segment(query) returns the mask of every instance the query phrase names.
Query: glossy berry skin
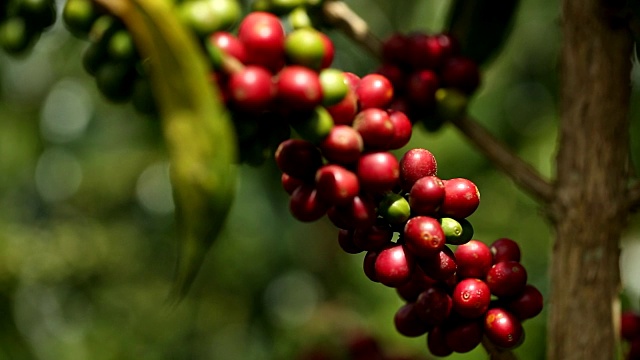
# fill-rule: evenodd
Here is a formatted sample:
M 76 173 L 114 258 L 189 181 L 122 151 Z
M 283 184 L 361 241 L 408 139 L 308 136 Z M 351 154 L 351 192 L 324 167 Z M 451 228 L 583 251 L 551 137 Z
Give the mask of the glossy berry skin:
M 495 241 L 490 245 L 490 249 L 493 255 L 493 262 L 496 263 L 506 261 L 520 261 L 521 256 L 521 252 L 518 244 L 514 241 L 510 239 L 506 238 L 500 238 Z
M 454 218 L 465 218 L 471 215 L 478 208 L 480 201 L 480 194 L 475 184 L 469 180 L 464 178 L 453 178 L 445 181 L 445 196 L 441 205 L 440 213 L 446 216 Z
M 441 73 L 441 77 L 444 87 L 450 87 L 455 88 L 467 94 L 473 93 L 478 87 L 480 83 L 480 75 L 478 67 L 473 60 L 463 57 L 455 57 L 448 60 L 443 66 Z
M 432 326 L 439 325 L 445 322 L 451 313 L 452 305 L 452 300 L 447 291 L 437 286 L 429 286 L 422 292 L 418 296 L 415 302 L 414 308 L 418 317 L 427 324 Z
M 255 113 L 259 113 L 268 109 L 275 96 L 275 87 L 272 81 L 270 72 L 261 66 L 253 66 L 249 65 L 237 72 L 230 75 L 228 86 L 230 90 L 231 98 L 235 106 L 243 111 Z
M 499 297 L 516 296 L 522 293 L 526 287 L 527 279 L 527 273 L 524 267 L 519 262 L 511 261 L 497 263 L 491 267 L 487 274 L 486 279 L 487 283 L 493 294 Z
M 419 317 L 416 310 L 416 306 L 412 303 L 406 303 L 394 314 L 394 324 L 397 332 L 407 337 L 417 337 L 425 334 L 430 330 L 430 326 Z
M 407 200 L 401 195 L 394 193 L 387 193 L 378 204 L 378 215 L 380 216 L 391 225 L 404 225 L 411 215 L 411 209 Z
M 358 132 L 350 126 L 344 125 L 334 125 L 329 133 L 320 144 L 320 148 L 323 156 L 330 162 L 340 164 L 352 164 L 358 161 L 364 149 L 364 144 L 360 133 Z
M 315 187 L 307 184 L 303 184 L 292 193 L 289 204 L 290 213 L 298 220 L 302 222 L 312 222 L 322 218 L 326 213 L 329 206 L 318 197 Z
M 420 215 L 432 216 L 436 215 L 439 208 L 445 196 L 445 189 L 444 184 L 437 176 L 426 176 L 417 180 L 412 187 L 409 193 L 409 202 L 412 210 L 415 214 Z
M 327 68 L 320 71 L 319 76 L 323 94 L 322 97 L 322 106 L 331 106 L 339 103 L 343 100 L 350 90 L 350 89 L 346 82 L 343 72 L 337 69 Z
M 375 264 L 376 264 L 378 253 L 377 251 L 368 251 L 365 255 L 363 261 L 363 270 L 368 279 L 374 282 L 379 282 L 376 272 Z
M 332 205 L 341 205 L 348 204 L 359 192 L 360 188 L 357 176 L 352 172 L 341 166 L 333 164 L 327 164 L 318 169 L 315 176 L 315 183 L 318 195 L 323 202 Z
M 331 222 L 337 227 L 343 229 L 348 229 L 367 228 L 373 225 L 376 219 L 376 210 L 373 201 L 369 198 L 358 195 L 353 198 L 350 202 L 344 205 L 337 205 L 330 208 L 327 214 Z
M 300 28 L 288 34 L 285 40 L 284 47 L 286 56 L 289 63 L 300 65 L 316 70 L 320 70 L 324 56 L 325 48 L 325 43 L 319 32 L 312 28 Z
M 369 149 L 379 149 L 386 150 L 393 139 L 395 134 L 393 123 L 385 110 L 374 108 L 369 108 L 358 113 L 353 121 L 353 127 L 362 137 L 365 147 Z
M 279 103 L 295 111 L 310 111 L 320 104 L 322 100 L 322 90 L 318 74 L 308 68 L 296 65 L 292 65 L 283 68 L 278 74 L 276 78 L 277 96 Z
M 408 282 L 410 280 L 414 266 L 414 259 L 412 254 L 402 245 L 393 245 L 380 251 L 379 251 L 375 261 L 375 278 L 381 283 L 390 287 L 396 287 Z
M 443 232 L 437 219 L 425 216 L 417 216 L 408 220 L 403 231 L 403 235 L 407 248 L 418 257 L 432 257 L 438 254 L 445 246 L 445 237 Z
M 338 243 L 341 249 L 345 252 L 349 254 L 356 254 L 360 253 L 365 250 L 360 248 L 355 244 L 354 239 L 354 232 L 349 230 L 343 229 L 339 229 L 338 234 Z
M 349 89 L 349 90 L 343 99 L 338 103 L 334 105 L 327 106 L 327 110 L 331 115 L 336 125 L 346 125 L 350 126 L 353 122 L 353 120 L 358 110 L 357 97 L 353 89 Z
M 427 288 L 437 284 L 437 281 L 425 275 L 419 266 L 415 266 L 411 279 L 406 283 L 400 286 L 396 287 L 396 291 L 401 298 L 407 302 L 415 302 L 418 298 L 421 293 Z
M 321 69 L 324 69 L 330 67 L 333 61 L 335 54 L 335 47 L 332 40 L 324 33 L 320 32 L 320 36 L 323 42 L 324 48 L 324 55 L 321 62 Z
M 462 218 L 460 221 L 450 218 L 444 217 L 440 219 L 440 223 L 446 238 L 446 243 L 450 245 L 462 245 L 468 243 L 472 239 L 473 235 L 473 228 L 469 222 Z
M 453 252 L 449 247 L 445 246 L 438 253 L 432 256 L 418 259 L 418 264 L 425 274 L 426 275 L 438 281 L 447 282 L 455 276 L 457 269 L 457 263 Z
M 456 353 L 464 353 L 469 352 L 477 347 L 482 340 L 483 332 L 483 326 L 482 321 L 474 320 L 462 319 L 445 327 L 445 344 Z
M 491 293 L 488 285 L 482 280 L 474 278 L 469 278 L 461 281 L 456 285 L 452 293 L 453 309 L 460 315 L 465 318 L 477 318 L 483 315 L 489 307 L 491 299 Z
M 445 331 L 442 326 L 436 326 L 428 333 L 427 338 L 427 347 L 430 353 L 435 356 L 441 357 L 445 357 L 451 355 L 454 351 L 449 347 L 447 346 L 445 336 Z
M 393 98 L 394 91 L 391 82 L 383 76 L 379 74 L 368 74 L 361 78 L 356 88 L 356 94 L 358 98 L 360 110 L 371 108 L 385 109 Z
M 391 110 L 389 113 L 389 118 L 393 125 L 394 133 L 390 143 L 387 146 L 390 150 L 399 149 L 408 144 L 411 138 L 413 126 L 410 120 L 404 112 L 396 110 Z
M 279 144 L 275 152 L 275 160 L 278 167 L 281 171 L 293 177 L 304 180 L 309 179 L 313 181 L 316 171 L 322 164 L 322 155 L 316 146 L 309 141 L 298 139 L 288 139 Z
M 280 69 L 284 64 L 284 48 L 285 34 L 284 29 L 278 17 L 270 13 L 257 11 L 249 14 L 243 19 L 238 28 L 238 39 L 244 44 L 247 55 L 247 64 L 255 64 L 263 66 L 274 72 Z
M 290 175 L 286 173 L 282 173 L 281 178 L 281 184 L 284 190 L 290 195 L 301 185 L 304 184 L 304 181 L 300 179 L 293 177 Z
M 236 59 L 242 63 L 247 63 L 247 53 L 243 43 L 234 35 L 228 32 L 224 32 L 220 31 L 212 34 L 209 38 L 209 43 L 216 46 L 226 54 Z
M 543 310 L 543 296 L 537 288 L 531 285 L 526 285 L 521 294 L 511 298 L 505 299 L 505 308 L 521 320 L 524 320 L 532 318 L 538 315 Z M 637 334 L 640 335 L 640 317 L 637 320 Z
M 511 349 L 517 347 L 521 342 L 524 332 L 521 322 L 518 318 L 506 310 L 501 308 L 493 308 L 488 310 L 484 317 L 484 332 L 486 337 L 497 346 L 503 349 Z
M 373 152 L 364 154 L 358 159 L 357 168 L 357 173 L 362 189 L 372 193 L 383 193 L 391 190 L 397 185 L 400 174 L 398 161 L 390 152 Z
M 421 148 L 415 148 L 407 151 L 400 160 L 400 179 L 402 187 L 406 192 L 409 192 L 414 183 L 419 179 L 425 176 L 433 176 L 437 175 L 437 163 L 433 154 L 428 150 Z
M 492 266 L 492 256 L 489 247 L 485 244 L 477 240 L 471 240 L 468 243 L 458 246 L 455 252 L 455 255 L 458 266 L 457 274 L 461 278 L 478 278 L 483 279 L 486 275 Z

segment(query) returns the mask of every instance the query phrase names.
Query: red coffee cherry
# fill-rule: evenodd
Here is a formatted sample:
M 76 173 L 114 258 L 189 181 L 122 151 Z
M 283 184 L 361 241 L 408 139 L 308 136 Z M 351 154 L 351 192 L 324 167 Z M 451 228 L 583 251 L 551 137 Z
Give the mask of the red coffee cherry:
M 250 65 L 230 75 L 228 85 L 230 90 L 231 98 L 235 106 L 243 111 L 255 113 L 260 113 L 268 109 L 275 96 L 275 86 L 272 81 L 271 73 L 263 67 Z
M 394 135 L 390 143 L 387 145 L 389 149 L 393 150 L 395 149 L 399 149 L 404 146 L 410 141 L 412 134 L 412 124 L 410 120 L 404 112 L 396 110 L 390 110 L 389 113 L 389 118 L 393 124 L 394 131 Z
M 487 283 L 493 294 L 499 297 L 516 296 L 522 293 L 525 289 L 527 281 L 527 273 L 524 267 L 518 262 L 512 261 L 503 262 L 497 263 L 491 267 L 487 274 L 486 279 Z
M 356 246 L 366 251 L 375 250 L 380 250 L 391 245 L 391 241 L 393 237 L 393 231 L 390 225 L 382 219 L 378 218 L 372 226 L 368 228 L 360 228 L 353 230 L 353 241 Z
M 363 154 L 359 159 L 357 167 L 357 173 L 362 189 L 372 193 L 383 193 L 391 190 L 397 185 L 399 177 L 399 165 L 397 160 L 394 155 L 388 152 L 374 152 Z
M 376 272 L 375 267 L 376 262 L 378 254 L 378 251 L 368 251 L 365 255 L 363 261 L 363 270 L 368 279 L 374 282 L 379 282 Z
M 444 182 L 445 188 L 445 196 L 440 209 L 440 213 L 446 216 L 454 218 L 465 218 L 471 215 L 478 208 L 480 201 L 480 194 L 478 189 L 474 183 L 467 179 L 462 178 L 448 179 Z
M 438 254 L 445 246 L 445 237 L 443 232 L 437 219 L 425 216 L 417 216 L 408 220 L 404 228 L 403 235 L 406 245 L 410 251 L 420 257 L 432 257 Z
M 386 150 L 393 139 L 395 134 L 393 123 L 385 110 L 374 108 L 369 108 L 358 113 L 353 121 L 352 127 L 362 136 L 363 142 L 366 148 L 371 149 L 379 149 Z
M 445 196 L 445 187 L 443 182 L 436 176 L 425 176 L 416 181 L 409 192 L 409 201 L 412 212 L 419 215 L 434 216 L 437 212 Z
M 430 330 L 430 326 L 419 317 L 416 311 L 416 306 L 412 303 L 406 303 L 394 314 L 394 324 L 397 332 L 407 337 L 417 337 L 426 334 Z
M 427 336 L 427 346 L 430 353 L 435 356 L 441 357 L 445 357 L 451 355 L 454 351 L 447 345 L 445 337 L 445 332 L 442 326 L 437 326 L 430 330 Z
M 435 103 L 435 94 L 439 87 L 439 82 L 437 74 L 431 70 L 419 70 L 409 75 L 406 85 L 406 96 L 412 106 L 415 106 L 420 109 L 424 109 Z
M 322 39 L 324 47 L 324 55 L 321 62 L 321 69 L 330 67 L 333 61 L 335 53 L 335 48 L 333 43 L 331 39 L 324 33 L 320 32 L 320 35 Z
M 505 304 L 506 309 L 516 316 L 521 320 L 524 320 L 532 318 L 538 315 L 543 310 L 543 296 L 537 288 L 531 285 L 526 285 L 522 293 L 514 297 L 506 299 Z M 638 332 L 640 336 L 640 318 L 638 318 L 637 328 Z
M 455 276 L 457 269 L 457 265 L 454 253 L 449 247 L 445 246 L 438 253 L 432 256 L 418 259 L 417 261 L 419 266 L 427 276 L 436 280 L 444 282 L 448 281 Z
M 524 331 L 520 320 L 515 316 L 506 310 L 501 308 L 493 308 L 488 310 L 484 317 L 484 333 L 489 340 L 497 346 L 503 349 L 511 349 L 519 346 L 524 335 Z
M 234 35 L 228 32 L 220 31 L 214 33 L 210 35 L 209 39 L 209 43 L 216 46 L 226 54 L 236 59 L 242 63 L 246 63 L 247 59 L 247 53 L 243 43 Z
M 328 106 L 326 108 L 331 115 L 336 125 L 346 125 L 350 126 L 353 122 L 355 116 L 358 110 L 357 97 L 353 89 L 349 89 L 349 90 L 343 99 L 338 103 L 334 105 Z
M 238 39 L 244 44 L 247 55 L 246 63 L 261 65 L 274 72 L 278 71 L 284 64 L 284 48 L 285 34 L 284 29 L 278 17 L 272 14 L 265 12 L 256 11 L 249 14 L 243 19 L 238 28 Z
M 378 252 L 375 263 L 375 278 L 381 283 L 390 287 L 396 287 L 408 282 L 410 280 L 414 266 L 414 262 L 413 255 L 402 245 L 393 245 Z
M 300 179 L 293 177 L 290 175 L 286 173 L 282 173 L 281 178 L 281 183 L 284 190 L 290 195 L 301 185 L 305 182 L 304 181 Z
M 407 192 L 409 192 L 414 183 L 419 179 L 426 176 L 433 176 L 437 175 L 437 163 L 433 154 L 428 150 L 420 148 L 415 148 L 407 151 L 400 160 L 400 181 L 403 189 Z
M 401 298 L 407 302 L 415 302 L 420 294 L 427 288 L 437 283 L 437 281 L 425 275 L 419 266 L 415 266 L 411 279 L 406 283 L 400 286 L 396 287 L 396 291 Z
M 484 279 L 492 265 L 492 255 L 489 247 L 485 244 L 477 240 L 471 240 L 465 244 L 458 246 L 454 254 L 458 265 L 457 275 L 461 278 L 475 278 Z
M 289 204 L 290 213 L 298 220 L 302 222 L 312 222 L 322 218 L 326 213 L 329 206 L 318 197 L 317 192 L 314 186 L 307 184 L 303 184 L 292 193 Z
M 488 285 L 482 280 L 473 278 L 469 278 L 461 281 L 456 285 L 452 294 L 453 308 L 460 316 L 467 318 L 477 318 L 485 314 L 489 306 L 491 299 L 491 293 Z
M 408 38 L 403 34 L 399 33 L 395 33 L 383 40 L 382 49 L 382 58 L 385 63 L 398 64 L 402 64 L 406 63 L 407 59 L 408 51 Z
M 309 141 L 298 139 L 288 139 L 279 144 L 275 152 L 275 160 L 278 167 L 281 171 L 293 177 L 304 180 L 310 179 L 312 182 L 318 169 L 322 164 L 322 157 L 320 152 L 316 146 Z
M 445 327 L 445 342 L 447 346 L 455 352 L 460 353 L 464 353 L 469 352 L 477 347 L 482 340 L 483 334 L 483 322 L 478 320 L 461 319 L 451 324 L 447 324 Z
M 406 87 L 407 77 L 405 72 L 400 66 L 393 64 L 389 63 L 385 63 L 378 67 L 375 73 L 382 75 L 390 81 L 394 90 L 394 94 L 397 96 L 403 93 Z
M 357 176 L 352 172 L 341 166 L 333 164 L 327 164 L 318 169 L 315 176 L 315 183 L 318 195 L 325 203 L 332 205 L 344 205 L 349 203 L 359 192 L 360 188 Z
M 473 93 L 478 87 L 480 83 L 480 75 L 478 67 L 473 60 L 463 57 L 455 57 L 448 60 L 443 66 L 441 73 L 441 78 L 443 83 L 443 87 L 450 87 L 455 88 L 467 94 Z
M 345 205 L 337 205 L 330 208 L 327 214 L 331 222 L 337 227 L 343 229 L 367 228 L 373 225 L 377 216 L 376 212 L 375 205 L 371 199 L 357 195 L 350 202 Z
M 506 261 L 520 261 L 521 254 L 519 246 L 516 242 L 510 239 L 506 238 L 500 238 L 493 242 L 490 246 L 491 251 L 493 255 L 493 262 L 496 263 Z
M 386 78 L 379 74 L 369 74 L 361 78 L 356 88 L 356 93 L 359 102 L 359 106 L 361 110 L 372 108 L 386 109 L 387 105 L 391 102 L 394 93 L 392 83 Z
M 438 286 L 429 286 L 420 294 L 415 302 L 414 309 L 418 317 L 425 323 L 432 326 L 443 324 L 448 318 L 451 312 L 452 306 L 452 300 L 447 291 Z
M 335 125 L 325 139 L 321 142 L 320 147 L 323 156 L 330 162 L 341 164 L 351 164 L 356 162 L 360 157 L 364 148 L 364 144 L 360 133 L 350 126 L 344 125 Z
M 338 244 L 342 250 L 349 254 L 357 254 L 363 252 L 364 250 L 360 248 L 355 244 L 354 239 L 354 232 L 350 230 L 343 229 L 339 229 L 338 236 Z
M 312 110 L 322 102 L 322 90 L 318 74 L 312 70 L 303 66 L 291 65 L 283 68 L 276 77 L 277 97 L 280 103 L 295 111 L 308 111 Z

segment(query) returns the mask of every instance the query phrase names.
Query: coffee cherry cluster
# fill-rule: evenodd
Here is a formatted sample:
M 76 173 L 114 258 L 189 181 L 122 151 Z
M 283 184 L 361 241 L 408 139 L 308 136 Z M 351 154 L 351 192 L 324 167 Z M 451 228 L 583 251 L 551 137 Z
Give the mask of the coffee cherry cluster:
M 463 116 L 466 109 L 467 98 L 473 94 L 480 84 L 480 77 L 478 68 L 474 61 L 461 55 L 454 38 L 444 33 L 436 34 L 429 34 L 418 32 L 407 35 L 396 33 L 384 40 L 382 50 L 382 63 L 377 72 L 386 76 L 392 83 L 396 91 L 392 107 L 403 111 L 416 121 L 421 121 L 427 130 L 435 131 L 447 120 Z
M 7 53 L 14 56 L 27 53 L 33 47 L 40 37 L 42 33 L 54 24 L 56 19 L 56 7 L 55 0 L 3 0 L 0 4 L 0 47 Z
M 144 63 L 137 50 L 130 34 L 121 21 L 108 13 L 92 0 L 68 0 L 63 9 L 62 15 L 65 26 L 73 34 L 82 39 L 88 40 L 89 44 L 83 54 L 82 62 L 85 70 L 94 77 L 100 93 L 108 100 L 115 103 L 124 103 L 131 102 L 135 109 L 142 114 L 154 115 L 157 111 Z M 189 1 L 176 1 L 174 5 L 181 21 L 204 44 L 204 39 L 213 32 L 231 28 L 240 19 L 241 9 L 236 0 L 191 0 Z
M 623 340 L 629 344 L 625 354 L 625 359 L 630 360 L 640 360 L 640 314 L 631 310 L 622 312 L 620 326 L 620 335 Z
M 378 74 L 370 74 L 361 79 L 353 73 L 348 73 L 330 67 L 334 56 L 333 42 L 324 34 L 311 27 L 300 27 L 286 33 L 279 17 L 267 12 L 255 11 L 243 18 L 236 35 L 229 32 L 215 32 L 210 37 L 209 51 L 217 69 L 213 76 L 232 114 L 240 143 L 241 155 L 245 162 L 258 164 L 268 158 L 283 140 L 291 138 L 291 128 L 305 141 L 307 147 L 322 146 L 325 150 L 325 156 L 335 164 L 348 165 L 355 163 L 364 149 L 381 151 L 400 148 L 408 142 L 411 134 L 411 123 L 405 115 L 398 111 L 386 111 L 393 96 L 393 87 L 386 78 Z M 313 174 L 302 174 L 295 170 L 299 178 L 313 177 Z M 321 158 L 318 152 L 314 163 Z

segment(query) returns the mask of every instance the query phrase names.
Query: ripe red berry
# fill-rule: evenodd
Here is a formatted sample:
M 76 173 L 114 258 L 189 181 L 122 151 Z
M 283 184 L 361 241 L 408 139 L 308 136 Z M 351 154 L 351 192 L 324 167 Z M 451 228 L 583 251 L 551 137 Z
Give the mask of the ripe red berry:
M 482 321 L 465 319 L 461 319 L 451 324 L 446 325 L 445 330 L 445 342 L 447 346 L 455 352 L 460 353 L 466 353 L 476 348 L 482 340 L 483 332 L 483 326 Z
M 435 103 L 435 94 L 439 87 L 439 82 L 437 74 L 431 70 L 419 70 L 409 75 L 406 86 L 406 96 L 412 106 L 416 106 L 420 109 L 426 108 Z
M 378 254 L 378 251 L 368 251 L 365 255 L 363 261 L 363 270 L 368 279 L 374 282 L 379 282 L 376 272 L 375 266 Z
M 443 232 L 437 219 L 425 216 L 417 216 L 408 220 L 404 227 L 403 238 L 408 249 L 418 257 L 432 257 L 438 254 L 445 246 L 445 237 Z
M 420 294 L 415 302 L 414 308 L 418 317 L 427 324 L 433 326 L 441 324 L 445 322 L 449 316 L 452 308 L 452 300 L 447 291 L 438 286 L 429 286 Z
M 486 279 L 487 283 L 493 294 L 499 297 L 516 296 L 522 293 L 525 289 L 527 281 L 527 273 L 524 267 L 518 262 L 512 261 L 503 262 L 497 263 L 491 267 L 487 274 Z
M 532 318 L 538 315 L 543 310 L 543 296 L 537 288 L 531 285 L 526 285 L 522 293 L 505 301 L 505 308 L 521 320 L 524 320 Z M 637 331 L 638 335 L 640 335 L 640 318 L 638 318 Z
M 212 34 L 209 38 L 209 43 L 216 46 L 226 54 L 236 59 L 242 63 L 246 63 L 247 59 L 247 55 L 246 50 L 243 43 L 235 36 L 228 32 L 220 31 Z
M 506 238 L 500 238 L 493 242 L 490 246 L 491 251 L 493 255 L 493 262 L 496 263 L 506 261 L 520 261 L 521 254 L 519 246 L 516 242 L 510 239 Z
M 392 101 L 394 92 L 392 84 L 387 78 L 379 74 L 369 74 L 361 78 L 356 88 L 356 92 L 361 110 L 372 108 L 386 109 L 387 105 Z
M 482 279 L 485 277 L 492 265 L 492 256 L 489 247 L 485 244 L 477 240 L 472 240 L 458 247 L 455 252 L 455 255 L 458 266 L 457 274 L 461 278 L 478 278 Z
M 425 176 L 433 176 L 437 175 L 437 163 L 433 154 L 428 150 L 420 148 L 415 148 L 407 151 L 400 160 L 400 179 L 402 187 L 406 192 L 409 192 L 414 183 L 419 179 Z
M 290 195 L 301 185 L 305 182 L 304 181 L 300 179 L 294 177 L 286 173 L 282 173 L 281 178 L 281 183 L 284 190 Z
M 244 44 L 247 55 L 247 64 L 255 64 L 264 66 L 274 72 L 280 69 L 284 64 L 284 48 L 285 34 L 284 29 L 278 17 L 272 14 L 265 12 L 256 11 L 249 14 L 243 19 L 238 28 L 238 39 Z
M 393 235 L 393 231 L 390 225 L 382 219 L 377 218 L 375 224 L 367 228 L 358 228 L 353 231 L 353 241 L 356 246 L 366 251 L 375 250 L 380 250 L 391 244 L 391 242 Z
M 349 89 L 349 90 L 343 99 L 338 103 L 334 105 L 328 106 L 326 108 L 331 115 L 336 125 L 351 125 L 358 110 L 357 97 L 353 89 Z
M 415 302 L 420 294 L 427 288 L 437 283 L 437 281 L 427 276 L 423 272 L 420 267 L 416 266 L 413 271 L 411 279 L 406 283 L 400 286 L 396 287 L 396 291 L 401 298 L 407 302 Z
M 351 127 L 346 125 L 335 125 L 325 139 L 321 142 L 320 147 L 322 154 L 329 162 L 341 164 L 351 164 L 356 162 L 359 158 L 364 148 L 364 144 L 360 133 Z
M 312 222 L 318 220 L 326 214 L 328 207 L 329 206 L 318 197 L 317 192 L 314 186 L 307 184 L 303 184 L 292 193 L 289 204 L 290 213 L 298 220 L 302 222 Z
M 325 203 L 332 205 L 341 205 L 348 204 L 359 192 L 360 188 L 357 176 L 352 172 L 341 166 L 333 164 L 327 164 L 318 169 L 315 176 L 315 182 L 318 195 Z
M 335 47 L 332 40 L 324 33 L 320 32 L 320 36 L 322 39 L 324 47 L 324 55 L 321 62 L 321 69 L 330 67 L 333 61 L 335 53 Z
M 441 357 L 445 357 L 451 355 L 454 351 L 449 347 L 447 346 L 445 338 L 445 332 L 441 326 L 436 326 L 428 333 L 427 338 L 427 346 L 430 353 L 435 356 Z
M 374 72 L 381 75 L 390 81 L 392 85 L 394 90 L 394 94 L 397 96 L 403 92 L 406 86 L 407 77 L 404 70 L 399 66 L 395 64 L 388 63 L 384 63 Z
M 409 195 L 409 201 L 412 212 L 419 215 L 434 216 L 439 208 L 445 196 L 445 189 L 444 184 L 437 176 L 426 176 L 417 180 L 411 188 Z
M 418 259 L 418 264 L 425 274 L 431 278 L 439 281 L 446 282 L 456 275 L 457 265 L 454 253 L 449 247 L 445 246 L 436 255 Z
M 354 239 L 354 232 L 350 230 L 343 229 L 339 229 L 338 236 L 338 244 L 342 250 L 349 254 L 356 254 L 361 252 L 365 250 L 360 248 L 355 244 Z
M 407 60 L 407 55 L 408 51 L 407 47 L 408 43 L 408 38 L 403 34 L 399 33 L 395 33 L 383 40 L 382 49 L 382 57 L 384 62 L 394 64 L 404 64 Z
M 279 144 L 275 152 L 275 160 L 278 167 L 281 171 L 293 177 L 305 180 L 309 179 L 313 180 L 317 170 L 322 164 L 322 157 L 320 152 L 316 146 L 309 141 L 298 139 L 288 139 Z
M 491 293 L 488 285 L 482 280 L 474 278 L 469 278 L 461 281 L 456 285 L 452 294 L 453 308 L 460 316 L 467 318 L 477 318 L 483 315 L 488 309 L 491 299 Z
M 394 125 L 386 111 L 376 108 L 368 108 L 358 113 L 353 121 L 352 127 L 362 136 L 363 142 L 366 148 L 371 149 L 377 149 L 386 150 L 393 139 L 395 134 Z
M 359 159 L 357 167 L 357 173 L 362 189 L 372 193 L 383 193 L 391 190 L 397 185 L 400 173 L 398 162 L 394 155 L 388 152 L 373 152 L 364 154 Z
M 455 57 L 448 60 L 443 66 L 441 73 L 441 78 L 444 86 L 455 88 L 467 94 L 473 93 L 478 87 L 480 83 L 480 75 L 478 67 L 473 60 L 463 57 Z
M 393 137 L 387 147 L 392 150 L 401 148 L 407 144 L 410 140 L 412 135 L 412 124 L 410 120 L 404 112 L 397 110 L 391 110 L 389 113 L 389 118 L 393 125 L 394 133 Z
M 379 251 L 375 261 L 375 278 L 381 283 L 390 287 L 396 287 L 408 282 L 410 280 L 414 266 L 414 262 L 413 255 L 402 245 L 393 245 L 380 251 Z
M 350 202 L 344 205 L 337 205 L 330 208 L 327 215 L 332 223 L 337 227 L 343 229 L 367 228 L 374 224 L 376 217 L 376 210 L 373 201 L 367 197 L 363 197 L 359 195 L 353 198 Z
M 440 209 L 440 213 L 446 216 L 454 218 L 465 218 L 471 215 L 478 208 L 480 201 L 480 194 L 478 189 L 474 183 L 467 179 L 461 178 L 453 178 L 445 181 L 445 196 Z
M 270 72 L 261 66 L 250 65 L 230 75 L 228 85 L 230 90 L 231 98 L 236 108 L 249 112 L 255 113 L 259 113 L 268 109 L 275 96 L 275 87 Z
M 504 349 L 511 349 L 519 345 L 524 335 L 524 331 L 520 320 L 515 316 L 506 310 L 501 308 L 493 308 L 488 310 L 484 318 L 484 332 L 488 339 L 497 346 Z
M 394 324 L 397 331 L 401 334 L 408 337 L 417 337 L 426 334 L 429 329 L 430 331 L 430 326 L 418 316 L 415 305 L 412 303 L 406 303 L 394 314 Z
M 283 68 L 276 77 L 277 97 L 281 105 L 286 106 L 295 111 L 310 111 L 320 104 L 322 100 L 322 90 L 318 74 L 312 70 L 303 66 L 291 65 Z

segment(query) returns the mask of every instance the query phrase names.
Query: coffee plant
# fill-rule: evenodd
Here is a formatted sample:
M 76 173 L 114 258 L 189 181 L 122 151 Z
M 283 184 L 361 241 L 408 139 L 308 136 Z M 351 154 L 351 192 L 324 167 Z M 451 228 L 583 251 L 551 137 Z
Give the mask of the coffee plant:
M 472 179 L 439 177 L 436 157 L 426 146 L 412 147 L 412 135 L 419 131 L 436 134 L 445 126 L 455 126 L 491 161 L 541 205 L 557 232 L 552 264 L 548 359 L 610 359 L 615 352 L 617 335 L 627 342 L 624 357 L 636 360 L 640 355 L 640 317 L 630 311 L 618 314 L 618 244 L 629 217 L 640 206 L 640 194 L 629 153 L 629 81 L 633 40 L 638 33 L 636 1 L 615 2 L 563 0 L 562 116 L 555 179 L 547 181 L 469 114 L 468 108 L 480 86 L 493 80 L 482 73 L 500 52 L 512 26 L 519 1 L 453 0 L 443 30 L 392 31 L 380 40 L 361 17 L 344 2 L 333 0 L 260 0 L 244 2 L 233 0 L 8 0 L 0 4 L 0 46 L 7 55 L 21 59 L 30 55 L 42 34 L 54 25 L 58 16 L 66 30 L 86 44 L 81 58 L 77 60 L 106 101 L 131 105 L 139 114 L 159 123 L 169 156 L 177 225 L 181 243 L 171 300 L 177 303 L 186 297 L 211 245 L 223 227 L 235 189 L 235 169 L 239 163 L 257 167 L 273 161 L 280 172 L 279 184 L 289 197 L 290 216 L 305 224 L 326 218 L 336 230 L 334 242 L 346 254 L 362 256 L 363 277 L 395 292 L 402 304 L 389 322 L 401 336 L 423 339 L 425 351 L 438 357 L 470 352 L 482 344 L 492 359 L 509 359 L 526 338 L 523 322 L 540 315 L 546 302 L 538 288 L 530 281 L 516 237 L 478 240 L 469 217 L 480 207 L 480 191 Z M 360 75 L 333 62 L 343 50 L 331 36 L 338 30 L 378 60 L 378 68 Z M 372 336 L 350 339 L 341 359 L 390 359 Z M 299 358 L 331 358 L 311 351 Z M 616 330 L 613 319 L 620 319 L 619 335 Z

